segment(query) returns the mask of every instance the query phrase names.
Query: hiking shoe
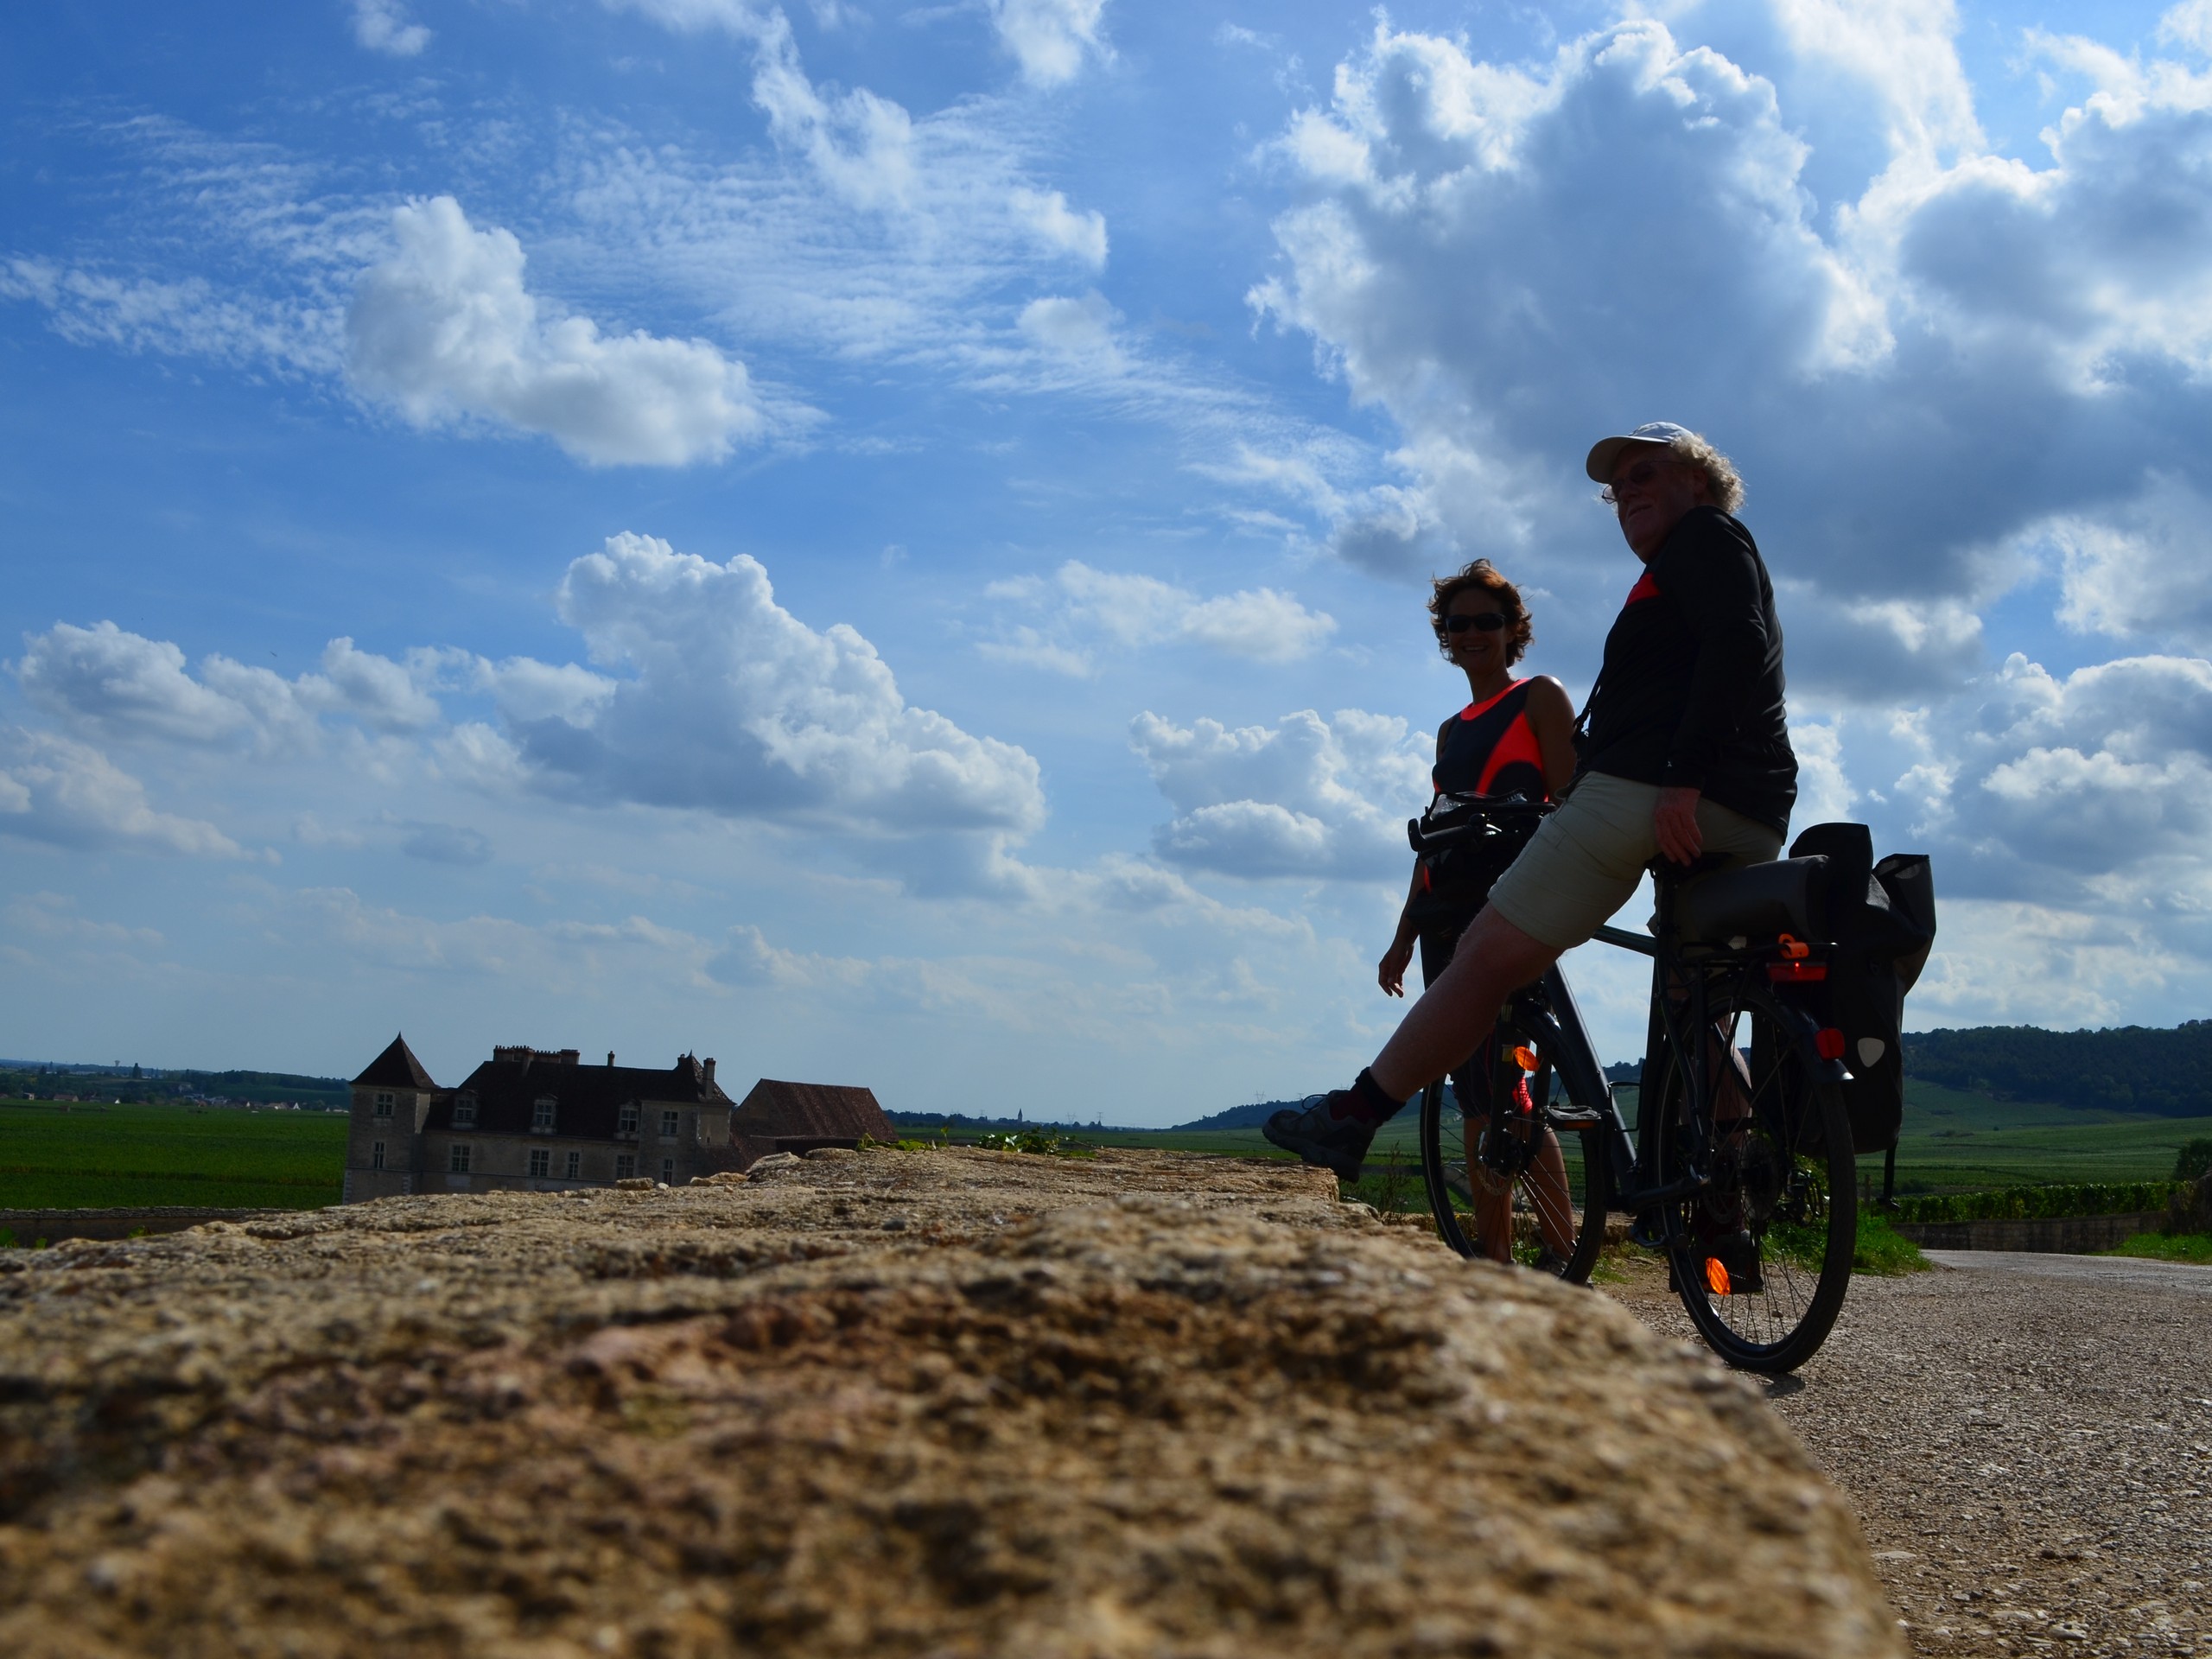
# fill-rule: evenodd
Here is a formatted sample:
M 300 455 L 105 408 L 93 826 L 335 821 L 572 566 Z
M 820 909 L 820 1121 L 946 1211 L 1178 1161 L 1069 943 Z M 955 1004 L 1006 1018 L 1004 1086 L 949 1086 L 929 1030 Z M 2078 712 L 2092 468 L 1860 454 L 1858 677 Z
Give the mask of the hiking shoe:
M 1329 1169 L 1347 1183 L 1357 1180 L 1376 1126 L 1360 1116 L 1351 1090 L 1338 1090 L 1310 1099 L 1301 1109 L 1277 1111 L 1262 1126 L 1263 1135 L 1272 1143 L 1299 1156 L 1307 1165 Z
M 1530 1266 L 1533 1270 L 1556 1277 L 1562 1275 L 1569 1265 L 1569 1258 L 1545 1247 L 1541 1249 Z

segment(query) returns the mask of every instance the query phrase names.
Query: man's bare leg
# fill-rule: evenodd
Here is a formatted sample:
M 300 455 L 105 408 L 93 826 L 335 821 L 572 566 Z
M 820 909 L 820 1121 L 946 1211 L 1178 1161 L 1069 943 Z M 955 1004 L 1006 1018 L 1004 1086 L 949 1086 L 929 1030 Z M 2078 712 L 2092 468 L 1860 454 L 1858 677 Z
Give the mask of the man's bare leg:
M 1448 966 L 1409 1010 L 1369 1071 L 1377 1084 L 1394 1099 L 1407 1100 L 1433 1080 L 1461 1066 L 1494 1026 L 1506 995 L 1540 977 L 1560 953 L 1522 931 L 1486 905 L 1462 934 Z
M 1459 938 L 1450 964 L 1413 1007 L 1373 1065 L 1351 1087 L 1276 1113 L 1262 1126 L 1266 1139 L 1313 1166 L 1332 1169 L 1344 1180 L 1357 1179 L 1376 1128 L 1429 1083 L 1459 1068 L 1492 1029 L 1506 995 L 1540 976 L 1560 953 L 1520 931 L 1485 905 Z

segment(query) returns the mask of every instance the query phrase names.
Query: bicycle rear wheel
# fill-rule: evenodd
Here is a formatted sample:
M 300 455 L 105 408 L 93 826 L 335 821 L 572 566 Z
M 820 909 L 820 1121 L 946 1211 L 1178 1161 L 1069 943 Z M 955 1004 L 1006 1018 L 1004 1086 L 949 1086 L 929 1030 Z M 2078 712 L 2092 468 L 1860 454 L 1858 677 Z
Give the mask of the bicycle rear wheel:
M 1534 1109 L 1524 1116 L 1510 1109 L 1514 1084 L 1527 1075 L 1511 1055 L 1516 1046 L 1542 1054 L 1544 1039 L 1559 1040 L 1556 1031 L 1532 1032 L 1510 1018 L 1501 1022 L 1491 1099 L 1509 1105 L 1489 1121 L 1497 1135 L 1485 1147 L 1480 1133 L 1472 1133 L 1456 1101 L 1446 1103 L 1443 1082 L 1433 1083 L 1422 1096 L 1419 1131 L 1423 1175 L 1438 1232 L 1445 1243 L 1463 1256 L 1510 1259 L 1574 1283 L 1586 1282 L 1602 1249 L 1610 1191 L 1609 1168 L 1599 1129 L 1603 1116 L 1587 1103 L 1570 1100 L 1562 1109 L 1548 1103 L 1552 1068 L 1544 1063 L 1532 1080 Z
M 1745 980 L 1730 989 L 1728 1006 L 1716 1012 L 1707 1065 L 1732 1065 L 1721 1043 L 1733 1052 L 1735 1105 L 1748 1093 L 1751 1112 L 1731 1125 L 1725 1086 L 1707 1105 L 1712 1182 L 1704 1191 L 1674 1205 L 1675 1226 L 1669 1253 L 1675 1287 L 1700 1335 L 1732 1366 L 1768 1374 L 1791 1371 L 1815 1353 L 1833 1327 L 1847 1290 L 1856 1239 L 1855 1168 L 1851 1134 L 1840 1087 L 1817 1077 L 1769 988 Z M 1657 1124 L 1661 1182 L 1671 1181 L 1684 1171 L 1681 1139 L 1686 1092 L 1679 1054 L 1668 1054 L 1657 1116 L 1642 1117 L 1648 1134 Z

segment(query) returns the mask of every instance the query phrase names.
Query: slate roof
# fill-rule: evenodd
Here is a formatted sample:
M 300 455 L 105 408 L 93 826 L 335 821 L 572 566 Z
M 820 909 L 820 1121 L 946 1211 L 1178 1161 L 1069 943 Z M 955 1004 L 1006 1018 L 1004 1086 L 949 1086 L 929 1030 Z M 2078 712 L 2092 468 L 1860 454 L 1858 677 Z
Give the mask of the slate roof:
M 616 1135 L 620 1107 L 635 1101 L 649 1110 L 671 1106 L 728 1110 L 731 1100 L 693 1056 L 682 1056 L 671 1068 L 660 1069 L 563 1063 L 559 1055 L 525 1052 L 524 1058 L 501 1058 L 480 1064 L 455 1090 L 435 1102 L 424 1126 L 427 1130 L 453 1131 L 454 1106 L 464 1096 L 474 1098 L 475 1119 L 462 1133 L 527 1135 L 531 1131 L 536 1101 L 549 1096 L 556 1102 L 554 1135 L 609 1140 Z
M 429 1091 L 438 1088 L 426 1070 L 405 1043 L 403 1035 L 396 1035 L 392 1042 L 353 1082 L 353 1085 L 389 1089 L 405 1089 Z
M 863 1135 L 885 1141 L 896 1141 L 898 1134 L 868 1088 L 809 1084 L 765 1079 L 759 1080 L 734 1113 L 730 1124 L 732 1136 L 765 1141 L 789 1138 L 855 1141 Z

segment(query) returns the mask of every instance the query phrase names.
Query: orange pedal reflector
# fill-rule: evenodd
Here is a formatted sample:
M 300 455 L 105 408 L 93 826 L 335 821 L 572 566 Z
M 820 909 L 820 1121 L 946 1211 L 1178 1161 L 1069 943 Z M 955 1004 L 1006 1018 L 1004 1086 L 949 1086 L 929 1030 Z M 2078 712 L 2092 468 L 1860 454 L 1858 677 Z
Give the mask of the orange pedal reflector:
M 1533 1073 L 1538 1069 L 1540 1062 L 1535 1052 L 1525 1046 L 1516 1046 L 1511 1052 L 1511 1057 L 1524 1072 Z
M 1712 1294 L 1725 1297 L 1732 1293 L 1732 1280 L 1726 1266 L 1718 1258 L 1707 1258 L 1706 1264 L 1706 1278 Z

